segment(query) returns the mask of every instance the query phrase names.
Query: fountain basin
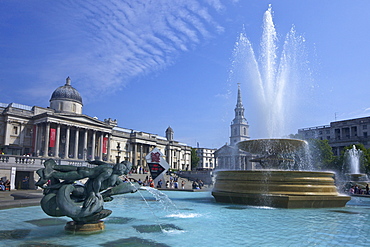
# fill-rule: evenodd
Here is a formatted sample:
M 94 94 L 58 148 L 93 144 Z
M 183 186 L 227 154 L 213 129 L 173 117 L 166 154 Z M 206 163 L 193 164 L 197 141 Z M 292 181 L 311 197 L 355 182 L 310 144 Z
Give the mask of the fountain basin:
M 343 196 L 339 194 L 335 185 L 334 173 L 328 172 L 294 171 L 272 170 L 254 170 L 252 171 L 220 171 L 217 173 L 216 182 L 213 189 L 212 194 L 217 202 L 231 203 L 258 206 L 265 206 L 281 208 L 314 208 L 337 207 L 344 207 L 351 197 L 347 196 Z
M 300 149 L 305 147 L 307 144 L 305 141 L 297 139 L 281 139 L 275 138 L 277 139 L 257 139 L 242 141 L 237 144 L 239 148 L 245 151 L 256 154 L 274 154 L 289 153 L 294 152 Z
M 359 182 L 368 182 L 368 179 L 367 174 L 364 174 L 361 173 L 357 174 L 348 174 L 347 176 L 349 177 L 350 181 Z

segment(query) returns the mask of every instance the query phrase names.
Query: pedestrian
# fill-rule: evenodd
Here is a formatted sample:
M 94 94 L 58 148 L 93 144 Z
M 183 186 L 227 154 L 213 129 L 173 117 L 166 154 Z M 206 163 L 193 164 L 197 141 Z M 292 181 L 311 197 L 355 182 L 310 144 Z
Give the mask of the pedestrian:
M 163 179 L 160 179 L 157 184 L 157 188 L 161 188 L 163 183 L 162 180 Z

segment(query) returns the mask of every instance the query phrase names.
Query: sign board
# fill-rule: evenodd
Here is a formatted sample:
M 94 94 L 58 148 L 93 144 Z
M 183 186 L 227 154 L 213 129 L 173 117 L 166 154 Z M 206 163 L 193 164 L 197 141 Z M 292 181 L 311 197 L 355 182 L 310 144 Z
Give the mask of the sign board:
M 159 164 L 155 163 L 148 163 L 149 168 L 152 178 L 155 179 L 161 174 L 163 173 L 165 169 Z
M 154 181 L 154 184 L 157 185 L 157 180 L 158 182 L 161 178 L 163 182 L 163 176 L 170 167 L 169 165 L 163 157 L 164 156 L 160 151 L 158 148 L 154 148 L 146 157 L 147 164 L 148 164 L 151 175 Z

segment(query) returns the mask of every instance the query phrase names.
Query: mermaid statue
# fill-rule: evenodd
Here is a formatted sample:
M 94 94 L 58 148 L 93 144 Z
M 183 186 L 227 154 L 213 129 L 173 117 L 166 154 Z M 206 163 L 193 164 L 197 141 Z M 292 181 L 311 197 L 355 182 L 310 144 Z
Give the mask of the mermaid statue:
M 44 162 L 45 167 L 36 171 L 40 178 L 35 184 L 43 189 L 44 196 L 41 201 L 41 206 L 43 210 L 47 215 L 56 217 L 65 216 L 72 218 L 75 224 L 93 224 L 110 215 L 113 212 L 103 207 L 104 202 L 113 201 L 113 195 L 137 192 L 136 184 L 127 181 L 123 181 L 119 176 L 126 175 L 131 170 L 132 164 L 126 160 L 114 165 L 99 161 L 88 161 L 95 167 L 80 167 L 69 165 L 58 165 L 53 159 L 49 159 Z M 87 181 L 83 184 L 81 180 Z

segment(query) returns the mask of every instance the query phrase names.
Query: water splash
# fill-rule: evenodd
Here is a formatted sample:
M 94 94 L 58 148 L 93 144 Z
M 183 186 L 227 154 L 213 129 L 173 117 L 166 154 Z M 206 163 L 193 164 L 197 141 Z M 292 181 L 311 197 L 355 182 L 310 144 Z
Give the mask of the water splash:
M 168 217 L 177 218 L 183 218 L 181 219 L 188 218 L 197 218 L 202 216 L 201 214 L 195 213 L 178 213 L 174 214 L 170 214 L 166 216 Z
M 146 190 L 163 206 L 163 210 L 167 212 L 174 212 L 179 213 L 179 211 L 176 205 L 171 201 L 167 195 L 160 191 L 154 188 L 150 187 L 142 187 Z
M 347 165 L 350 174 L 360 174 L 361 161 L 362 157 L 363 154 L 361 150 L 358 149 L 357 150 L 355 145 L 353 145 L 352 149 L 346 150 L 345 154 L 345 158 Z
M 306 62 L 304 45 L 305 39 L 297 34 L 294 25 L 290 30 L 285 37 L 281 50 L 279 54 L 278 37 L 273 20 L 273 14 L 271 4 L 265 13 L 263 19 L 263 31 L 260 43 L 260 55 L 257 57 L 250 41 L 247 36 L 244 28 L 240 34 L 234 48 L 233 55 L 232 68 L 230 71 L 229 80 L 240 82 L 243 81 L 249 85 L 252 81 L 253 90 L 249 87 L 248 91 L 252 91 L 260 111 L 260 118 L 265 130 L 264 137 L 271 138 L 284 136 L 287 132 L 288 128 L 288 123 L 292 122 L 293 117 L 292 113 L 296 95 L 296 87 L 300 79 L 302 70 L 305 69 L 302 65 Z

